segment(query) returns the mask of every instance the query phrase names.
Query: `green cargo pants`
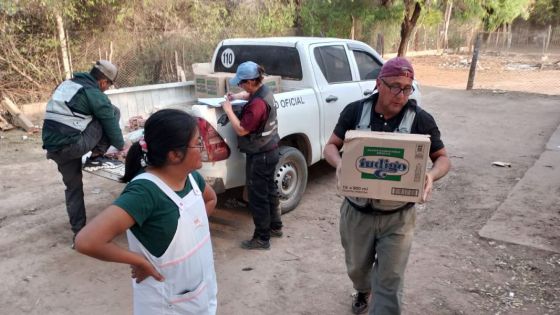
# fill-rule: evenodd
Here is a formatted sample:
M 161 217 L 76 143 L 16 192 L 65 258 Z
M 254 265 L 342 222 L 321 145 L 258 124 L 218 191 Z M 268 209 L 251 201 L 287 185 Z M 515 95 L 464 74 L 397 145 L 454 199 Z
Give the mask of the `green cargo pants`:
M 341 207 L 340 232 L 342 245 L 345 251 L 345 257 L 348 274 L 353 283 L 354 289 L 360 292 L 367 292 L 372 291 L 372 304 L 369 309 L 369 315 L 401 314 L 402 292 L 404 280 L 404 274 L 410 252 L 416 218 L 415 207 L 388 215 L 370 214 L 363 213 L 353 208 L 345 198 Z

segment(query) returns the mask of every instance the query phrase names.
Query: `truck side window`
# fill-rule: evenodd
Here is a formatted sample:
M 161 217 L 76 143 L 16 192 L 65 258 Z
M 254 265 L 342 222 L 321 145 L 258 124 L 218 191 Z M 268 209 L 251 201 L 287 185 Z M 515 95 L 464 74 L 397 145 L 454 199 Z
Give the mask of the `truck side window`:
M 352 81 L 351 71 L 347 56 L 343 45 L 337 45 L 335 46 L 325 46 L 314 48 L 314 56 L 324 76 L 329 83 L 347 82 Z
M 359 71 L 361 81 L 368 80 L 372 80 L 376 79 L 380 71 L 381 67 L 381 63 L 368 53 L 361 51 L 357 50 L 353 50 L 353 52 Z
M 235 73 L 238 65 L 246 61 L 253 61 L 263 66 L 267 75 L 279 75 L 283 79 L 302 80 L 303 76 L 301 62 L 298 50 L 294 47 L 290 47 L 266 45 L 225 45 L 219 48 L 215 62 L 214 71 L 219 72 L 224 72 Z M 228 57 L 233 59 L 231 64 L 227 67 L 222 62 L 221 57 L 225 50 L 231 51 Z

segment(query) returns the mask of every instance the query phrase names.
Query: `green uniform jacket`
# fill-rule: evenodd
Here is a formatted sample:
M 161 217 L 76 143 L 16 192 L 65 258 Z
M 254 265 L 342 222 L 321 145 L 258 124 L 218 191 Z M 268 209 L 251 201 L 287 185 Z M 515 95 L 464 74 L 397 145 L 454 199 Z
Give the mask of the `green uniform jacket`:
M 110 144 L 120 150 L 124 145 L 123 135 L 119 125 L 119 121 L 116 119 L 113 106 L 107 96 L 99 88 L 96 79 L 88 73 L 75 73 L 71 80 L 83 86 L 68 104 L 72 111 L 86 115 L 90 115 L 101 123 L 105 135 L 108 137 Z M 79 130 L 67 130 L 70 128 L 60 128 L 59 123 L 53 121 L 45 120 L 42 132 L 43 148 L 49 151 L 57 151 L 66 145 L 76 143 L 80 136 Z

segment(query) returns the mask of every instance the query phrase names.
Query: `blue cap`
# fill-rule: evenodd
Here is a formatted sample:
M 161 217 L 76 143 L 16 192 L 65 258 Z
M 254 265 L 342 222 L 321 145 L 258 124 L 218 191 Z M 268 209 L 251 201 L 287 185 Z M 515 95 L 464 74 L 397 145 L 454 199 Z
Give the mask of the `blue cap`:
M 255 79 L 259 77 L 260 75 L 258 69 L 259 66 L 255 63 L 251 61 L 246 61 L 248 62 L 241 63 L 238 67 L 235 76 L 229 80 L 230 85 L 237 86 L 241 80 L 246 80 Z

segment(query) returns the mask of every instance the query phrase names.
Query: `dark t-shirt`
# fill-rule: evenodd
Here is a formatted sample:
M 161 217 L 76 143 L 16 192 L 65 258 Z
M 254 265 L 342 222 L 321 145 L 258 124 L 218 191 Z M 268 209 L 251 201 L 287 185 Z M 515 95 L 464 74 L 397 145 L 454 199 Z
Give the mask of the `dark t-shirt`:
M 260 98 L 253 98 L 251 102 L 245 105 L 243 110 L 242 115 L 240 122 L 241 126 L 246 130 L 252 133 L 256 132 L 263 124 L 268 118 L 267 114 L 268 110 L 266 103 Z
M 397 115 L 387 120 L 380 114 L 375 112 L 375 107 L 378 95 L 377 93 L 367 98 L 351 103 L 344 108 L 340 115 L 336 126 L 333 132 L 337 137 L 344 140 L 346 131 L 355 129 L 356 125 L 359 123 L 364 102 L 371 101 L 372 105 L 370 123 L 372 131 L 393 132 L 399 125 L 407 109 L 411 107 L 416 110 L 416 115 L 411 128 L 411 133 L 416 134 L 425 134 L 430 135 L 431 144 L 430 149 L 430 153 L 436 152 L 444 147 L 438 127 L 433 117 L 427 112 L 419 108 L 414 100 L 409 100 L 401 112 Z
M 134 235 L 151 254 L 157 257 L 163 255 L 171 242 L 175 234 L 179 217 L 178 207 L 156 184 L 149 180 L 145 179 L 139 179 L 128 183 L 121 194 L 113 203 L 115 205 L 125 210 L 136 222 L 130 229 Z M 200 190 L 204 191 L 206 185 L 204 179 L 197 171 L 191 173 Z M 188 177 L 184 189 L 180 191 L 176 191 L 177 195 L 182 198 L 186 196 L 193 189 Z

